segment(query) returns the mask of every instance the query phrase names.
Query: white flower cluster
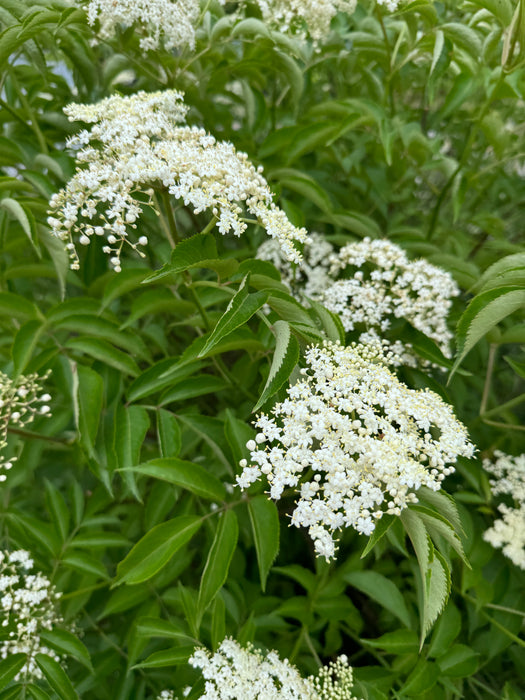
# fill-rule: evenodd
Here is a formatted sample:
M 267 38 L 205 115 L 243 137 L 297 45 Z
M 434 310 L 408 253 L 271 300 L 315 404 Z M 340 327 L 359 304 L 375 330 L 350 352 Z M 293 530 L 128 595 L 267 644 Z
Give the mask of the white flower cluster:
M 496 449 L 494 453 L 495 461 L 483 459 L 483 468 L 497 478 L 490 480 L 493 495 L 511 495 L 518 507 L 512 507 L 502 503 L 497 507 L 503 517 L 495 521 L 492 527 L 487 530 L 482 537 L 494 547 L 502 549 L 503 553 L 516 565 L 525 570 L 525 454 L 517 456 L 510 456 Z
M 400 1 L 401 0 L 377 0 L 377 4 L 383 6 L 390 12 L 394 12 L 398 9 Z
M 338 12 L 352 14 L 356 7 L 356 0 L 257 0 L 264 19 L 268 24 L 275 25 L 282 33 L 292 32 L 304 35 L 301 31 L 301 26 L 305 23 L 308 34 L 317 42 L 327 36 L 330 30 L 330 25 L 332 20 Z
M 335 278 L 343 274 L 347 279 L 340 279 L 325 290 L 321 301 L 330 309 L 340 315 L 345 330 L 350 331 L 358 324 L 365 324 L 368 329 L 383 333 L 389 329 L 393 318 L 405 319 L 437 344 L 445 356 L 451 357 L 450 342 L 452 335 L 447 325 L 447 319 L 452 303 L 452 298 L 459 295 L 459 290 L 451 274 L 421 259 L 410 261 L 402 249 L 387 240 L 366 238 L 361 241 L 344 246 L 332 259 L 330 274 Z
M 307 527 L 317 553 L 329 560 L 336 552 L 334 532 L 344 527 L 352 527 L 362 534 L 370 535 L 375 527 L 375 523 L 385 512 L 398 515 L 411 503 L 418 502 L 415 492 L 423 485 L 438 491 L 445 476 L 454 471 L 453 465 L 459 455 L 470 457 L 474 451 L 465 428 L 456 418 L 450 406 L 430 390 L 411 390 L 391 373 L 380 344 L 344 347 L 326 341 L 322 347 L 312 346 L 306 352 L 306 369 L 300 370 L 305 377 L 287 390 L 288 398 L 273 407 L 274 418 L 261 414 L 254 424 L 259 431 L 255 439 L 246 443 L 251 455 L 250 464 L 241 460 L 242 474 L 236 478 L 239 486 L 244 490 L 264 474 L 270 486 L 270 498 L 279 500 L 286 488 L 293 489 L 298 498 L 291 520 L 292 525 Z
M 7 639 L 0 639 L 0 658 L 4 659 L 13 654 L 22 653 L 27 654 L 27 660 L 16 678 L 42 678 L 42 674 L 35 660 L 36 654 L 46 654 L 59 662 L 60 657 L 41 642 L 40 632 L 53 629 L 53 625 L 63 622 L 56 609 L 56 601 L 60 596 L 51 585 L 47 577 L 40 573 L 32 574 L 28 573 L 33 567 L 33 561 L 27 551 L 19 550 L 10 552 L 0 551 L 0 605 L 3 633 L 7 633 Z
M 424 366 L 429 363 L 416 357 L 411 345 L 388 337 L 393 321 L 397 318 L 405 319 L 437 344 L 446 357 L 451 357 L 450 342 L 453 335 L 446 324 L 453 297 L 459 296 L 459 289 L 449 273 L 423 260 L 410 261 L 400 247 L 386 240 L 365 238 L 361 241 L 348 244 L 338 251 L 319 234 L 311 234 L 304 247 L 302 263 L 294 267 L 283 257 L 277 245 L 271 240 L 265 242 L 258 248 L 257 257 L 272 262 L 280 272 L 282 280 L 298 298 L 304 296 L 320 301 L 330 310 L 340 316 L 345 331 L 361 330 L 358 341 L 363 344 L 380 341 L 387 352 L 391 352 L 390 360 L 392 365 Z
M 200 5 L 199 0 L 88 0 L 76 0 L 76 4 L 82 7 L 86 7 L 88 22 L 92 27 L 98 20 L 100 24 L 99 34 L 102 39 L 109 39 L 113 36 L 118 25 L 128 26 L 136 25 L 142 35 L 139 46 L 145 51 L 154 50 L 158 48 L 162 42 L 167 50 L 188 47 L 193 49 L 195 45 L 195 25 L 200 15 Z
M 298 296 L 304 295 L 315 300 L 319 298 L 321 294 L 331 281 L 329 276 L 330 262 L 330 256 L 335 252 L 333 247 L 320 233 L 312 232 L 306 240 L 302 253 L 302 261 L 297 265 L 292 265 L 284 258 L 278 241 L 271 239 L 266 240 L 259 246 L 256 257 L 259 259 L 271 262 L 280 272 L 282 281 L 292 292 Z
M 0 371 L 0 453 L 7 445 L 7 433 L 10 425 L 16 428 L 22 428 L 30 423 L 38 416 L 51 416 L 49 403 L 51 397 L 48 393 L 42 393 L 41 383 L 46 379 L 48 375 L 40 377 L 36 374 L 22 375 L 13 380 Z M 0 456 L 0 482 L 5 481 L 7 477 L 5 473 L 1 473 L 2 470 L 7 471 L 12 468 L 14 459 L 6 460 Z
M 205 692 L 199 696 L 199 700 L 286 700 L 357 700 L 350 690 L 353 684 L 353 675 L 346 656 L 340 656 L 337 660 L 322 668 L 317 676 L 302 678 L 298 670 L 286 658 L 283 662 L 275 651 L 264 653 L 250 644 L 243 648 L 233 639 L 225 638 L 216 653 L 211 653 L 203 648 L 197 649 L 189 661 L 192 666 L 201 669 L 205 682 Z M 173 691 L 165 690 L 158 696 L 158 700 L 175 700 Z
M 131 97 L 112 96 L 94 105 L 71 105 L 64 110 L 70 120 L 81 120 L 93 124 L 90 130 L 84 130 L 70 141 L 70 145 L 80 149 L 76 159 L 81 165 L 65 188 L 51 198 L 49 223 L 55 235 L 64 241 L 70 254 L 72 269 L 78 269 L 79 265 L 74 238 L 82 245 L 89 245 L 94 235 L 107 239 L 103 249 L 110 257 L 112 268 L 118 272 L 121 268 L 121 252 L 125 242 L 135 249 L 148 243 L 147 237 L 141 235 L 135 243 L 128 238 L 129 229 L 135 229 L 144 204 L 135 197 L 137 193 L 151 197 L 154 188 L 161 189 L 180 199 L 196 213 L 210 209 L 216 218 L 219 231 L 224 234 L 231 231 L 238 237 L 246 230 L 242 205 L 256 217 L 269 236 L 277 239 L 287 259 L 298 263 L 301 258 L 293 243 L 306 241 L 306 231 L 293 226 L 284 213 L 273 202 L 272 194 L 260 168 L 255 168 L 245 153 L 237 152 L 231 143 L 218 141 L 202 129 L 176 124 L 184 121 L 187 109 L 182 100 L 182 94 L 174 90 L 152 93 L 139 92 Z

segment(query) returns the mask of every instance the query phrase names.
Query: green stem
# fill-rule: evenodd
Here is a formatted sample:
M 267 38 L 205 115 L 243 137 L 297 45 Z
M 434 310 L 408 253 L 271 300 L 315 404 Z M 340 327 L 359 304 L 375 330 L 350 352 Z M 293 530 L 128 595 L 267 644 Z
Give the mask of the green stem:
M 481 607 L 479 611 L 487 620 L 491 624 L 498 628 L 501 631 L 509 638 L 513 640 L 518 645 L 525 648 L 525 641 L 513 633 L 509 631 L 506 627 L 493 618 Z M 459 592 L 463 598 L 474 604 L 477 608 L 480 602 L 480 601 L 466 593 Z
M 481 412 L 481 417 L 485 418 L 489 416 L 497 414 L 503 411 L 514 407 L 520 404 L 525 401 L 525 394 L 520 394 L 520 395 L 488 411 Z
M 489 396 L 491 383 L 493 372 L 496 357 L 497 347 L 499 347 L 495 344 L 491 344 L 489 350 L 489 355 L 486 374 L 481 402 L 479 411 L 479 415 L 484 415 Z

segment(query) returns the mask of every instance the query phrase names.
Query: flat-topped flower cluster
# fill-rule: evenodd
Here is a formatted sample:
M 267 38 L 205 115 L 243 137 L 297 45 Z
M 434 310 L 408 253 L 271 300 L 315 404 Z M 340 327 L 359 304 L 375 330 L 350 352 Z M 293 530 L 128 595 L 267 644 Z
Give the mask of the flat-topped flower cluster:
M 494 453 L 495 460 L 487 459 L 482 460 L 484 469 L 497 478 L 490 479 L 491 488 L 493 495 L 507 495 L 512 497 L 516 505 L 512 506 L 502 503 L 497 506 L 503 517 L 495 520 L 492 526 L 483 535 L 484 539 L 496 548 L 500 548 L 504 554 L 516 565 L 525 570 L 525 454 L 517 456 L 511 456 L 497 449 Z
M 269 25 L 275 26 L 283 33 L 291 32 L 304 36 L 308 33 L 314 41 L 320 41 L 329 34 L 331 21 L 339 11 L 351 15 L 356 9 L 356 0 L 257 0 L 264 19 Z
M 111 39 L 118 25 L 128 27 L 135 24 L 141 34 L 140 45 L 144 51 L 157 49 L 162 43 L 166 50 L 188 48 L 195 49 L 195 26 L 200 14 L 200 4 L 198 0 L 76 0 L 77 5 L 86 9 L 89 24 L 92 26 L 99 22 L 99 35 L 101 39 Z
M 2 633 L 7 633 L 7 638 L 0 641 L 0 658 L 5 659 L 14 654 L 23 653 L 27 655 L 27 660 L 16 678 L 42 678 L 42 674 L 35 660 L 36 654 L 45 654 L 58 661 L 61 658 L 44 644 L 40 637 L 41 632 L 51 629 L 62 620 L 56 608 L 56 602 L 60 595 L 50 583 L 49 579 L 39 572 L 33 574 L 29 573 L 33 568 L 33 561 L 26 550 L 17 550 L 10 552 L 0 551 L 0 602 Z
M 303 261 L 295 268 L 286 261 L 273 241 L 266 241 L 259 249 L 257 256 L 274 263 L 281 273 L 282 280 L 296 296 L 316 299 L 339 316 L 346 332 L 360 331 L 359 341 L 363 343 L 381 339 L 382 344 L 393 352 L 394 362 L 415 366 L 423 363 L 417 359 L 411 346 L 391 336 L 391 329 L 396 319 L 403 319 L 436 343 L 445 357 L 451 358 L 450 342 L 453 337 L 447 322 L 453 298 L 459 295 L 459 288 L 449 273 L 423 259 L 410 260 L 403 249 L 387 240 L 365 238 L 360 241 L 347 244 L 338 251 L 319 234 L 312 235 L 304 248 Z
M 8 459 L 1 456 L 1 452 L 7 445 L 7 437 L 9 426 L 19 429 L 33 422 L 37 416 L 51 416 L 51 410 L 48 404 L 52 397 L 47 393 L 43 393 L 42 384 L 48 376 L 40 377 L 36 374 L 22 375 L 13 380 L 5 374 L 0 372 L 0 482 L 6 481 L 7 475 L 3 472 L 11 470 L 15 457 Z
M 302 678 L 297 668 L 286 659 L 282 661 L 275 651 L 264 653 L 250 644 L 243 647 L 233 639 L 225 638 L 215 653 L 211 653 L 204 648 L 198 648 L 188 662 L 194 667 L 201 669 L 205 682 L 205 692 L 199 696 L 199 700 L 282 700 L 357 700 L 352 692 L 353 678 L 352 670 L 345 656 L 340 656 L 337 660 L 321 668 L 318 675 Z M 175 696 L 170 690 L 161 692 L 159 700 L 173 700 Z
M 271 499 L 280 499 L 287 488 L 299 496 L 291 520 L 292 525 L 308 527 L 317 554 L 331 560 L 336 551 L 335 532 L 345 527 L 352 527 L 362 534 L 372 534 L 377 520 L 385 513 L 398 515 L 411 503 L 417 502 L 416 492 L 422 485 L 437 491 L 443 479 L 453 471 L 457 456 L 471 457 L 474 451 L 465 428 L 456 418 L 450 406 L 430 390 L 411 390 L 388 369 L 389 360 L 379 344 L 342 346 L 327 342 L 321 347 L 312 345 L 305 354 L 306 368 L 302 370 L 303 378 L 287 390 L 288 397 L 273 407 L 273 418 L 262 413 L 254 423 L 259 433 L 247 445 L 251 455 L 250 464 L 242 459 L 243 472 L 236 480 L 242 489 L 246 489 L 263 475 L 268 479 Z
M 145 205 L 154 205 L 152 196 L 155 189 L 167 192 L 197 213 L 210 209 L 220 233 L 239 236 L 248 228 L 242 216 L 244 208 L 255 216 L 268 235 L 278 240 L 285 259 L 298 263 L 301 256 L 293 244 L 305 242 L 306 230 L 292 225 L 283 211 L 273 203 L 273 196 L 260 168 L 256 168 L 245 153 L 238 152 L 231 143 L 218 141 L 202 129 L 183 125 L 187 111 L 182 94 L 174 90 L 151 93 L 140 92 L 130 97 L 113 96 L 93 105 L 71 105 L 64 110 L 70 120 L 81 120 L 93 125 L 90 130 L 84 130 L 70 140 L 70 146 L 78 149 L 77 160 L 80 166 L 65 188 L 51 198 L 49 223 L 55 235 L 64 241 L 69 252 L 73 270 L 79 267 L 76 244 L 89 245 L 93 238 L 100 236 L 105 242 L 103 249 L 110 257 L 110 263 L 115 271 L 121 271 L 121 250 L 126 243 L 136 250 L 149 243 L 146 236 L 140 236 L 135 242 L 129 237 Z M 147 202 L 139 201 L 137 193 L 149 198 Z

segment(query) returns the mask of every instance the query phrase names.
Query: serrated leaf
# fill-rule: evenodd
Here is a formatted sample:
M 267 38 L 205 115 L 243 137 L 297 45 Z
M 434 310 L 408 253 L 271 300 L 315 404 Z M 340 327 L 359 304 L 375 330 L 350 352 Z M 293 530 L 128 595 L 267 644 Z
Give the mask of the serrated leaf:
M 225 487 L 216 477 L 199 464 L 175 458 L 160 458 L 129 468 L 130 471 L 166 481 L 187 489 L 196 495 L 214 501 L 223 501 L 226 495 Z
M 35 660 L 41 671 L 51 687 L 57 694 L 61 700 L 78 700 L 79 697 L 74 688 L 71 682 L 62 668 L 59 663 L 49 656 L 45 654 L 36 654 Z
M 235 260 L 220 258 L 214 237 L 211 233 L 200 233 L 178 243 L 172 253 L 171 260 L 159 270 L 147 276 L 142 283 L 146 284 L 158 281 L 168 276 L 176 274 L 195 267 L 210 267 L 216 270 L 221 276 L 231 274 L 239 264 Z
M 458 355 L 450 376 L 454 373 L 466 355 L 483 336 L 505 318 L 521 307 L 525 306 L 525 289 L 514 287 L 503 287 L 484 292 L 474 297 L 458 322 L 457 333 Z
M 238 529 L 237 516 L 233 510 L 227 510 L 220 515 L 214 539 L 207 558 L 200 585 L 198 602 L 199 616 L 200 618 L 226 581 L 232 557 L 236 547 L 238 538 Z
M 425 596 L 420 643 L 420 649 L 427 634 L 443 609 L 450 593 L 451 587 L 451 580 L 450 573 L 447 562 L 441 554 L 436 550 L 432 548 L 431 558 L 428 565 L 424 583 Z
M 436 535 L 440 535 L 450 544 L 466 565 L 470 568 L 470 565 L 465 555 L 461 541 L 458 535 L 449 521 L 443 516 L 423 506 L 415 504 L 411 509 L 415 513 L 417 513 L 425 525 L 431 537 Z
M 262 292 L 248 293 L 246 283 L 248 278 L 245 277 L 238 291 L 231 300 L 225 312 L 218 322 L 198 356 L 203 357 L 207 355 L 215 345 L 216 345 L 226 336 L 247 322 L 264 304 L 268 297 L 268 292 Z
M 256 550 L 262 590 L 264 593 L 266 586 L 266 582 L 269 571 L 279 551 L 279 544 L 280 533 L 278 512 L 275 503 L 263 494 L 250 499 L 248 503 L 248 508 Z
M 273 326 L 273 330 L 276 338 L 276 347 L 273 356 L 269 374 L 266 383 L 259 399 L 253 409 L 254 413 L 271 398 L 281 387 L 286 382 L 297 363 L 299 358 L 299 346 L 297 341 L 291 332 L 290 326 L 288 322 L 281 320 L 277 320 Z
M 117 567 L 117 575 L 114 585 L 125 583 L 132 585 L 138 584 L 150 579 L 167 564 L 177 551 L 189 541 L 201 526 L 202 520 L 199 516 L 183 515 L 158 525 L 148 532 L 132 549 L 125 558 Z
M 411 627 L 411 621 L 409 613 L 404 600 L 397 586 L 385 576 L 373 571 L 354 571 L 348 572 L 343 575 L 343 579 L 352 586 L 356 588 L 384 607 L 394 615 L 407 627 Z
M 396 516 L 385 514 L 376 522 L 374 530 L 370 536 L 367 544 L 361 555 L 361 559 L 365 557 L 373 548 L 378 541 L 383 537 L 393 524 Z

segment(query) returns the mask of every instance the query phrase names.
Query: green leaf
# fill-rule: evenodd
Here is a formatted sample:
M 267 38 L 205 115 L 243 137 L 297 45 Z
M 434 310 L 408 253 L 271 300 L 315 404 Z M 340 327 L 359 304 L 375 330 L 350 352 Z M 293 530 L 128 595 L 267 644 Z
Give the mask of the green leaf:
M 238 529 L 237 516 L 233 510 L 227 510 L 219 516 L 219 521 L 213 542 L 209 552 L 201 580 L 198 601 L 199 616 L 200 618 L 226 581 L 231 560 L 237 544 L 238 536 Z
M 482 42 L 478 33 L 466 24 L 457 22 L 451 22 L 442 24 L 440 28 L 449 39 L 456 45 L 467 52 L 477 61 L 482 54 L 483 49 Z
M 228 408 L 225 413 L 224 433 L 232 452 L 235 463 L 238 464 L 240 460 L 246 457 L 247 453 L 246 443 L 250 440 L 254 438 L 254 429 L 246 422 L 235 417 L 232 409 Z
M 0 315 L 23 320 L 36 319 L 40 314 L 36 306 L 31 302 L 19 295 L 9 292 L 0 292 Z
M 450 573 L 447 562 L 441 554 L 433 548 L 424 583 L 424 611 L 421 630 L 420 649 L 428 632 L 442 611 L 445 605 L 451 590 L 451 582 Z
M 327 337 L 332 342 L 344 344 L 346 335 L 341 321 L 339 315 L 329 310 L 324 306 L 313 299 L 307 298 L 310 306 L 320 320 Z
M 180 451 L 182 443 L 181 432 L 179 424 L 176 417 L 169 411 L 159 408 L 156 413 L 157 417 L 157 432 L 159 445 L 162 457 L 167 458 L 177 457 Z
M 180 273 L 191 268 L 199 267 L 215 269 L 221 277 L 226 276 L 233 273 L 239 264 L 234 259 L 221 259 L 218 253 L 215 239 L 211 233 L 200 233 L 178 243 L 172 253 L 171 260 L 159 270 L 144 279 L 145 284 L 158 281 L 168 276 Z
M 469 647 L 463 644 L 456 644 L 441 656 L 437 661 L 443 675 L 455 678 L 464 678 L 472 676 L 476 671 L 479 665 L 479 654 Z
M 326 214 L 331 215 L 333 211 L 333 205 L 330 198 L 324 189 L 312 178 L 301 171 L 290 168 L 284 168 L 272 171 L 268 175 L 269 178 L 279 181 L 282 187 L 288 188 L 314 204 Z
M 80 436 L 80 442 L 90 457 L 96 458 L 94 446 L 99 426 L 104 397 L 104 383 L 102 377 L 89 367 L 72 363 L 73 381 L 73 403 L 75 418 L 75 423 Z
M 141 636 L 148 638 L 154 637 L 176 639 L 189 639 L 188 634 L 180 627 L 168 621 L 153 617 L 138 617 L 136 625 L 137 633 Z
M 178 401 L 182 401 L 204 395 L 218 392 L 230 387 L 229 382 L 222 378 L 209 374 L 201 374 L 178 382 L 171 388 L 167 389 L 160 398 L 158 406 L 163 406 Z
M 14 218 L 18 221 L 39 257 L 41 256 L 36 227 L 36 223 L 33 215 L 30 209 L 24 206 L 18 201 L 11 198 L 5 198 L 0 201 L 0 208 L 5 210 Z
M 63 543 L 66 539 L 69 531 L 69 512 L 64 499 L 60 492 L 46 479 L 45 481 L 46 499 L 46 503 L 49 514 L 50 513 L 52 521 L 56 526 Z
M 466 355 L 483 336 L 505 318 L 521 307 L 525 306 L 525 289 L 513 287 L 501 287 L 484 292 L 474 297 L 458 322 L 457 333 L 458 355 L 450 376 L 454 373 Z
M 393 524 L 395 520 L 395 516 L 386 514 L 381 517 L 376 523 L 374 530 L 370 536 L 367 544 L 361 555 L 361 559 L 365 557 L 373 548 L 378 541 L 383 537 Z
M 245 277 L 238 291 L 231 300 L 225 312 L 218 322 L 198 357 L 203 357 L 207 355 L 213 347 L 219 343 L 224 337 L 244 324 L 263 306 L 268 297 L 268 292 L 262 292 L 248 293 L 246 283 L 248 278 Z
M 423 506 L 415 504 L 410 509 L 419 515 L 431 537 L 439 535 L 445 539 L 453 548 L 462 559 L 465 564 L 470 568 L 470 565 L 465 555 L 461 541 L 458 535 L 449 521 L 442 515 Z
M 457 607 L 450 600 L 444 611 L 436 625 L 432 635 L 430 647 L 428 652 L 429 656 L 438 657 L 445 653 L 450 648 L 452 643 L 461 632 L 461 615 Z
M 61 654 L 65 654 L 75 659 L 93 673 L 93 668 L 90 656 L 88 651 L 84 644 L 79 640 L 77 636 L 66 630 L 57 628 L 49 631 L 44 631 L 39 634 L 48 646 Z
M 110 366 L 127 375 L 136 377 L 141 373 L 135 361 L 129 355 L 114 347 L 109 343 L 103 340 L 84 336 L 69 339 L 65 345 L 66 347 L 88 355 Z
M 199 464 L 175 458 L 158 458 L 130 468 L 131 471 L 172 483 L 190 491 L 196 495 L 214 501 L 223 501 L 226 496 L 225 486 L 212 474 Z
M 0 689 L 3 689 L 10 682 L 11 682 L 24 666 L 27 660 L 27 655 L 24 653 L 18 653 L 14 654 L 10 654 L 7 658 L 0 661 Z
M 59 663 L 49 656 L 45 654 L 36 654 L 35 659 L 37 664 L 51 687 L 57 694 L 61 700 L 78 700 L 79 697 L 69 679 Z
M 436 683 L 440 675 L 440 670 L 437 664 L 430 662 L 425 659 L 420 658 L 415 667 L 407 678 L 406 684 L 402 687 L 401 691 L 404 697 L 411 697 L 418 696 L 432 689 Z
M 487 9 L 497 17 L 504 28 L 508 27 L 512 21 L 513 7 L 511 0 L 471 0 L 471 2 L 479 7 Z
M 160 668 L 185 664 L 186 665 L 190 656 L 192 655 L 195 649 L 195 645 L 180 646 L 167 650 L 155 652 L 148 657 L 145 661 L 135 665 L 132 667 L 133 669 L 146 668 Z
M 30 361 L 41 336 L 45 330 L 45 326 L 41 321 L 35 320 L 31 320 L 24 324 L 17 333 L 14 339 L 12 349 L 12 356 L 14 367 L 15 375 L 18 376 L 23 373 Z
M 500 278 L 504 279 L 507 273 L 525 268 L 525 253 L 515 253 L 499 259 L 487 268 L 472 287 L 473 290 L 480 291 L 487 282 L 491 280 L 496 280 Z
M 114 429 L 114 445 L 120 471 L 123 473 L 124 481 L 137 500 L 141 501 L 132 472 L 129 468 L 135 466 L 140 460 L 141 449 L 150 425 L 150 422 L 147 409 L 142 406 L 127 406 L 119 405 L 116 411 Z
M 343 577 L 345 581 L 365 594 L 377 602 L 394 615 L 407 627 L 411 627 L 411 621 L 409 613 L 404 600 L 397 586 L 390 580 L 386 577 L 376 572 L 368 570 L 369 571 L 352 571 L 344 574 Z
M 212 648 L 215 652 L 226 636 L 226 622 L 225 620 L 226 610 L 224 601 L 221 595 L 217 595 L 214 602 L 212 614 L 211 636 Z
M 279 549 L 280 532 L 278 511 L 274 502 L 264 495 L 259 495 L 249 500 L 248 504 L 248 508 L 256 550 L 262 590 L 264 592 L 266 588 L 266 582 L 269 571 L 278 553 Z
M 158 525 L 151 530 L 136 544 L 117 568 L 117 575 L 114 585 L 125 583 L 132 585 L 141 583 L 151 578 L 166 565 L 179 549 L 189 541 L 201 526 L 202 520 L 199 516 L 183 515 Z
M 292 335 L 289 323 L 285 321 L 279 320 L 274 323 L 273 328 L 276 339 L 276 347 L 273 356 L 269 374 L 264 388 L 259 399 L 253 409 L 254 412 L 258 411 L 281 387 L 289 378 L 299 359 L 299 346 L 296 338 Z
M 387 633 L 376 639 L 361 639 L 362 642 L 375 648 L 378 648 L 397 655 L 417 653 L 419 648 L 418 639 L 416 632 L 412 630 L 405 629 Z
M 97 578 L 108 579 L 109 577 L 105 568 L 98 558 L 85 552 L 68 552 L 62 559 L 62 563 L 67 565 L 76 570 L 85 573 L 96 576 Z

